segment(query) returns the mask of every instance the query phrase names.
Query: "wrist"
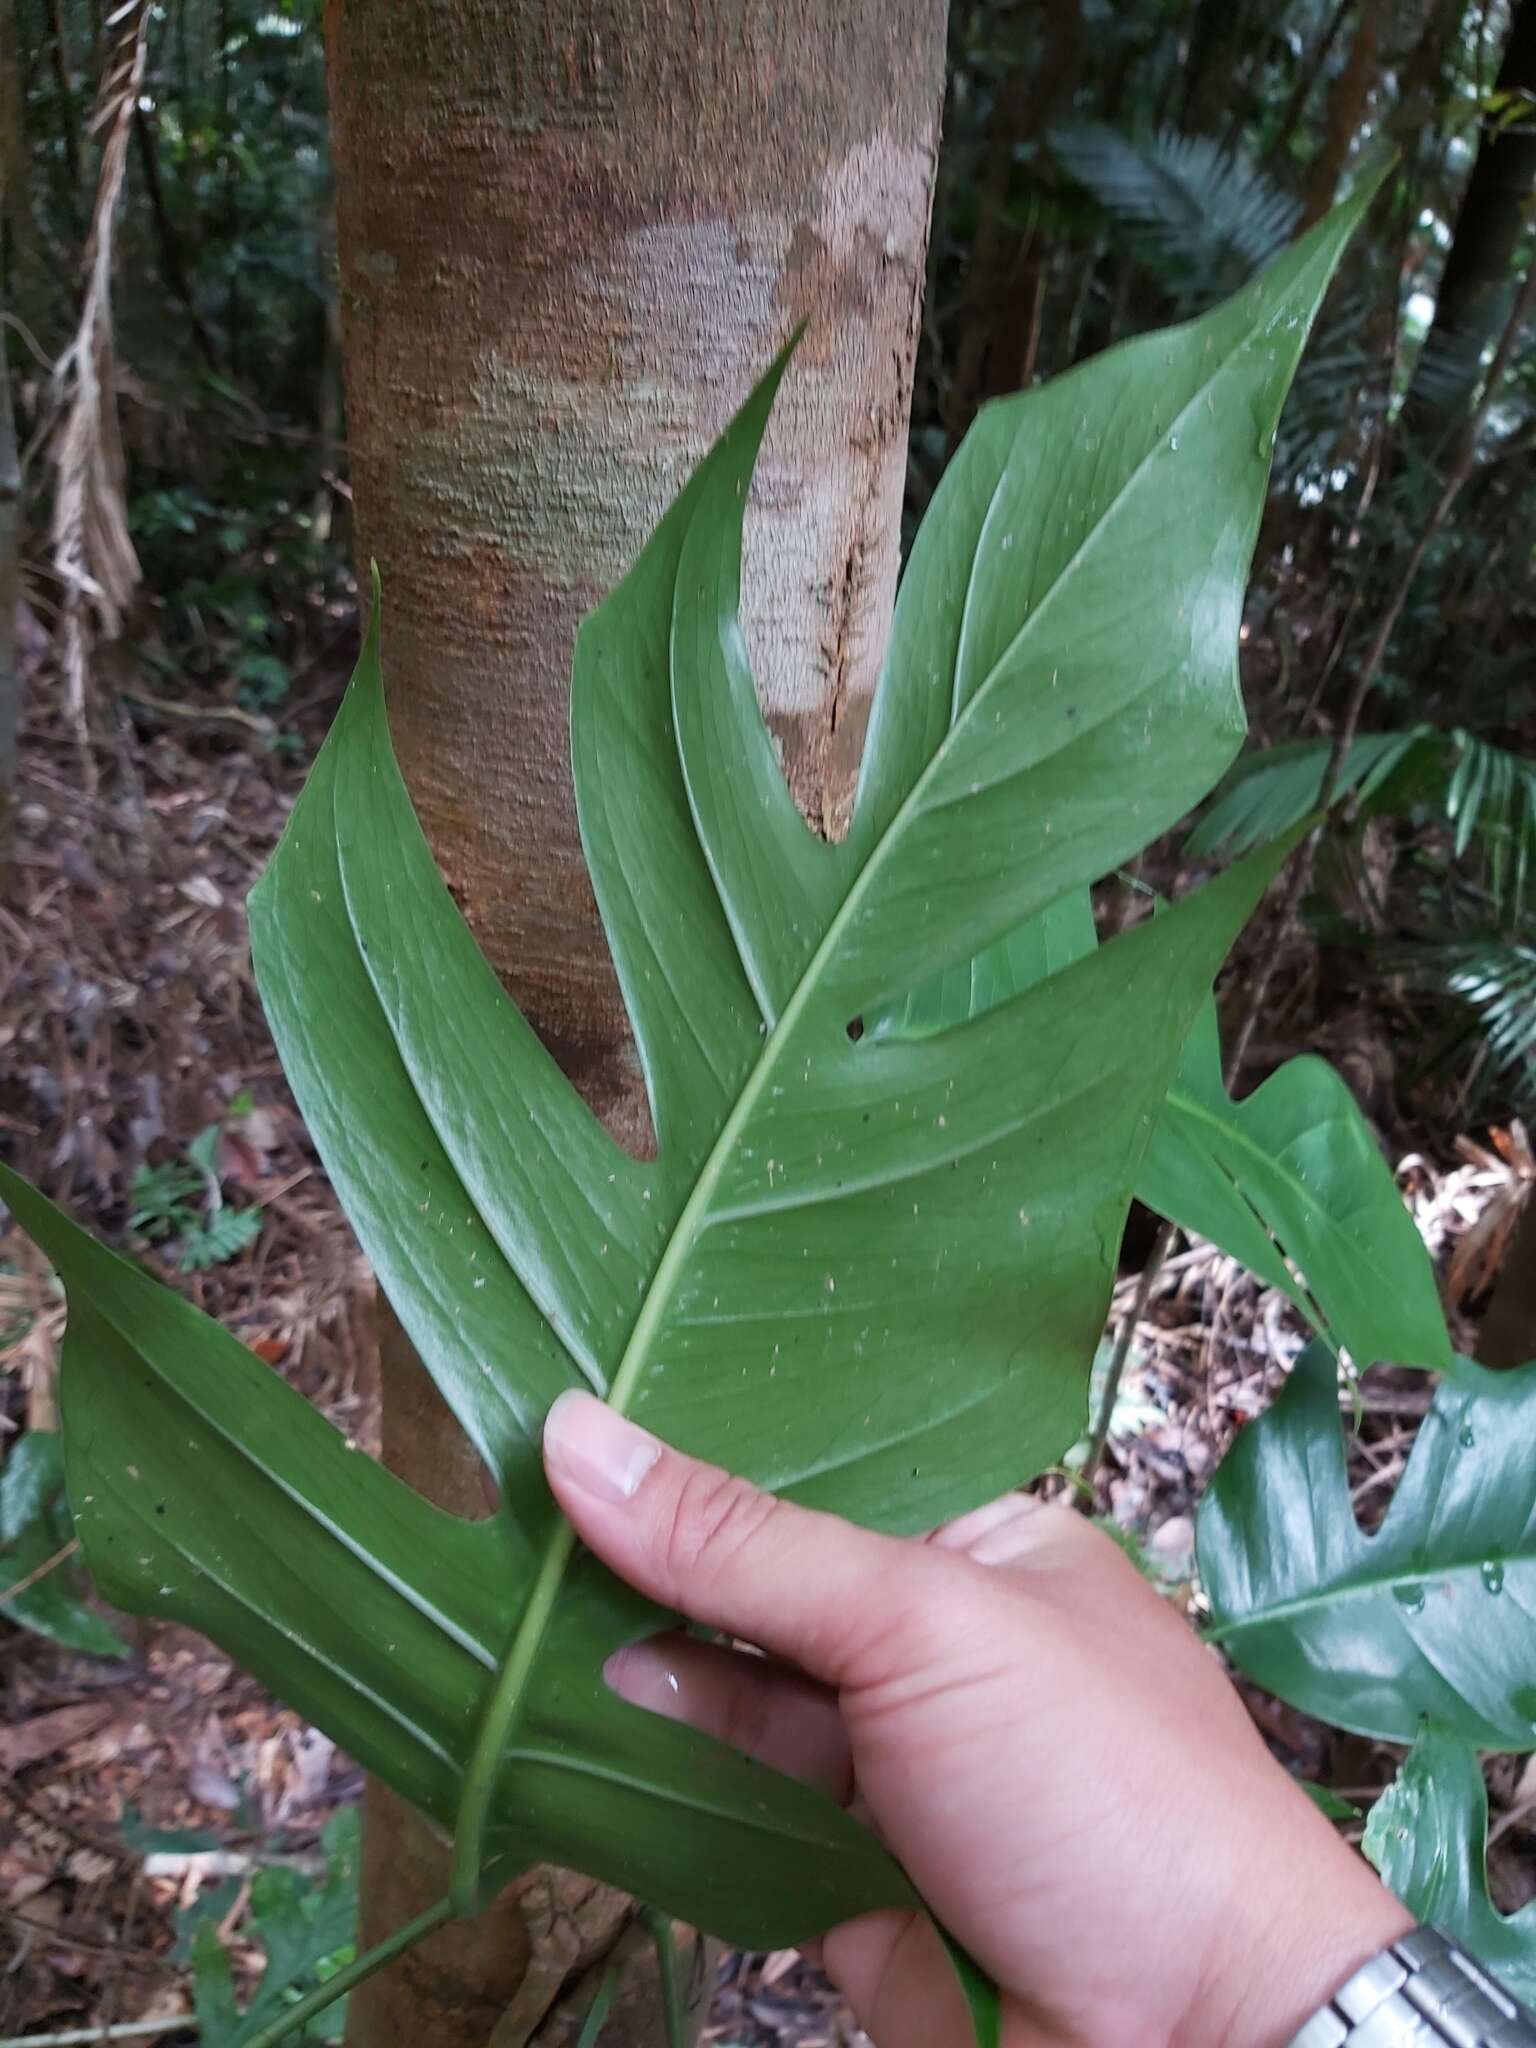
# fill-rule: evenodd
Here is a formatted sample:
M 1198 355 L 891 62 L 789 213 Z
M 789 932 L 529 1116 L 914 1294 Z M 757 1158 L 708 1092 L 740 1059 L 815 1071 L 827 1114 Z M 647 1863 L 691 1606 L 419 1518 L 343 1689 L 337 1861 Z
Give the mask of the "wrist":
M 1331 1858 L 1278 1873 L 1246 1911 L 1234 1911 L 1231 1929 L 1208 1959 L 1199 2013 L 1171 2048 L 1283 2048 L 1357 1970 L 1412 1929 L 1415 1920 L 1354 1852 L 1334 1837 Z

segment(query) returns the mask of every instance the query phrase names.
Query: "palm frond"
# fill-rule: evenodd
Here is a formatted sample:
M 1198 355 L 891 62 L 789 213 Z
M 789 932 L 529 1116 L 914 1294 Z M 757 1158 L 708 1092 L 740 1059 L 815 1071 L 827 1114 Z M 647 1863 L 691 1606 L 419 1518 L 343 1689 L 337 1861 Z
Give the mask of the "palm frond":
M 1280 836 L 1302 822 L 1319 803 L 1333 742 L 1326 738 L 1282 744 L 1247 756 L 1236 765 L 1190 838 L 1186 852 L 1195 859 L 1223 852 L 1235 857 Z M 1406 732 L 1358 735 L 1344 755 L 1334 789 L 1334 803 L 1358 791 L 1361 801 L 1369 800 L 1433 730 L 1419 726 Z
M 1488 881 L 1496 912 L 1502 919 L 1518 916 L 1524 904 L 1527 884 L 1536 855 L 1536 761 L 1459 730 L 1450 735 L 1456 753 L 1445 793 L 1445 811 L 1454 828 L 1456 854 L 1463 855 L 1475 837 L 1481 843 L 1488 868 Z
M 1482 942 L 1446 949 L 1446 987 L 1476 1013 L 1483 1037 L 1498 1068 L 1505 1070 L 1522 1066 L 1536 1071 L 1536 946 L 1499 938 L 1495 934 Z
M 1494 921 L 1506 928 L 1521 917 L 1536 858 L 1536 761 L 1463 730 L 1420 725 L 1398 733 L 1358 735 L 1345 755 L 1334 791 L 1334 803 L 1354 794 L 1362 806 L 1376 799 L 1399 770 L 1408 771 L 1390 794 L 1404 803 L 1431 801 L 1451 824 L 1455 857 L 1464 858 L 1475 841 L 1482 855 Z M 1294 827 L 1317 806 L 1333 744 L 1327 738 L 1286 744 L 1249 755 L 1237 764 L 1190 838 L 1187 852 L 1198 859 L 1223 850 L 1235 857 Z
M 1363 406 L 1379 412 L 1385 402 L 1384 394 L 1371 394 L 1372 362 L 1364 337 L 1369 333 L 1370 305 L 1364 295 L 1355 292 L 1330 309 L 1301 364 L 1278 425 L 1273 469 L 1276 481 L 1293 489 L 1304 483 L 1326 481 L 1361 420 Z
M 1189 308 L 1207 304 L 1238 286 L 1291 239 L 1301 219 L 1301 204 L 1244 155 L 1224 149 L 1209 136 L 1184 135 L 1172 127 L 1131 136 L 1100 122 L 1070 122 L 1052 130 L 1051 144 L 1060 162 L 1130 236 L 1135 254 L 1158 272 Z
M 1468 413 L 1481 378 L 1486 343 L 1482 335 L 1471 336 L 1444 328 L 1431 330 L 1425 340 L 1413 372 L 1413 395 L 1422 397 L 1447 418 Z

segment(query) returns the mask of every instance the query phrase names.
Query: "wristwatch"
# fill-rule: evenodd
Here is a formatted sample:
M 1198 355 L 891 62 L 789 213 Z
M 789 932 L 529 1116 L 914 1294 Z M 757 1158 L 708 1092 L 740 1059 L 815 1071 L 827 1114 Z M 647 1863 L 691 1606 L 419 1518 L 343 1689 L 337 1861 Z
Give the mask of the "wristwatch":
M 1435 1930 L 1421 1927 L 1390 1946 L 1359 1970 L 1293 2038 L 1288 2048 L 1536 2048 L 1536 2019 L 1457 1946 Z

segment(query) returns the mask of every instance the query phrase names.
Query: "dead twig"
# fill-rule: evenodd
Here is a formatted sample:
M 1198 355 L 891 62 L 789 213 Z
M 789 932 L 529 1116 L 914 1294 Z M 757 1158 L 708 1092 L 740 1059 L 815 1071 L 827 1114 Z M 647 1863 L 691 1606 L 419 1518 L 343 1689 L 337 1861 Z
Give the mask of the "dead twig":
M 0 1606 L 17 1598 L 32 1588 L 75 1554 L 79 1548 L 78 1538 L 72 1538 L 50 1556 L 16 1582 L 0 1590 Z
M 108 57 L 91 126 L 101 139 L 98 181 L 85 259 L 85 287 L 79 320 L 54 369 L 54 392 L 61 419 L 53 450 L 55 480 L 51 559 L 63 595 L 58 641 L 67 703 L 88 795 L 95 795 L 98 781 L 90 731 L 86 670 L 93 637 L 115 638 L 142 573 L 127 525 L 124 460 L 118 423 L 110 295 L 116 219 L 134 114 L 144 73 L 149 0 L 129 0 L 110 18 L 118 33 Z

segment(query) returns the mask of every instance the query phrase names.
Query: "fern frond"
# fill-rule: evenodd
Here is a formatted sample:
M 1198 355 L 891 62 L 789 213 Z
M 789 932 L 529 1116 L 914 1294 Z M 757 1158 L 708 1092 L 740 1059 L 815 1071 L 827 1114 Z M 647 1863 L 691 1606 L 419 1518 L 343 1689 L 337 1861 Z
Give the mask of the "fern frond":
M 205 1223 L 184 1231 L 179 1266 L 183 1272 L 201 1271 L 233 1258 L 258 1236 L 262 1225 L 262 1214 L 258 1208 L 224 1208 L 216 1211 Z
M 1132 136 L 1098 122 L 1071 122 L 1052 130 L 1052 149 L 1068 171 L 1132 237 L 1134 253 L 1160 273 L 1189 308 L 1208 304 L 1242 283 L 1291 239 L 1301 219 L 1301 204 L 1244 155 L 1223 149 L 1214 139 L 1168 128 Z

